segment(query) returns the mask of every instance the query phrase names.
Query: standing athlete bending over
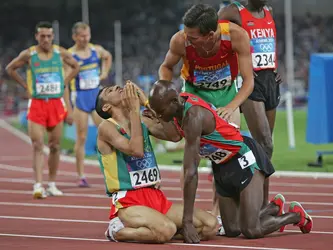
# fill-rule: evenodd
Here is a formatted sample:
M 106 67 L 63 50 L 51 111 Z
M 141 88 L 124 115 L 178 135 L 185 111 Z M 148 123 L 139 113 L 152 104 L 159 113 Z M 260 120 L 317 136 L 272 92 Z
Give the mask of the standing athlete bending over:
M 178 234 L 182 234 L 182 218 L 183 206 L 179 204 L 172 204 L 165 196 L 163 192 L 155 187 L 160 184 L 161 179 L 159 170 L 149 137 L 150 134 L 164 140 L 180 141 L 181 137 L 175 129 L 174 124 L 159 123 L 147 117 L 140 118 L 140 102 L 142 106 L 148 102 L 145 94 L 130 82 L 123 89 L 118 86 L 104 88 L 100 91 L 96 101 L 96 111 L 104 120 L 98 128 L 98 138 L 97 142 L 100 166 L 104 176 L 107 194 L 112 197 L 110 217 L 110 223 L 105 235 L 112 241 L 130 241 L 156 243 L 163 243 L 168 241 Z M 194 226 L 202 239 L 207 239 L 216 233 L 217 220 L 209 213 L 199 209 L 194 209 L 193 218 Z M 140 101 L 136 92 L 139 91 Z
M 251 61 L 250 44 L 248 35 L 242 28 L 228 21 L 223 21 L 219 22 L 216 10 L 208 5 L 198 4 L 191 7 L 185 14 L 183 18 L 184 25 L 184 29 L 176 33 L 171 39 L 169 48 L 164 61 L 159 69 L 159 76 L 160 80 L 172 80 L 174 66 L 182 59 L 183 65 L 181 72 L 181 76 L 184 81 L 183 91 L 194 94 L 215 106 L 219 115 L 224 118 L 240 127 L 240 121 L 239 106 L 246 100 L 253 90 L 253 70 Z M 237 94 L 236 78 L 239 72 L 243 79 L 243 85 Z M 215 195 L 213 201 L 213 214 L 218 216 L 218 207 Z
M 273 173 L 274 169 L 270 161 L 260 145 L 250 137 L 242 137 L 239 131 L 233 126 L 217 115 L 215 107 L 192 94 L 184 93 L 179 95 L 173 84 L 167 81 L 157 81 L 151 90 L 149 103 L 159 118 L 167 122 L 174 121 L 179 131 L 186 141 L 184 155 L 184 188 L 183 195 L 184 201 L 183 226 L 185 241 L 189 243 L 198 243 L 200 239 L 193 225 L 193 211 L 198 181 L 198 174 L 199 156 L 212 160 L 215 184 L 219 199 L 220 210 L 226 235 L 230 237 L 236 237 L 241 233 L 248 238 L 259 238 L 271 233 L 288 224 L 296 224 L 304 234 L 310 232 L 312 228 L 312 219 L 298 202 L 290 202 L 289 213 L 283 214 L 284 197 L 280 194 L 262 210 L 263 196 L 263 187 L 265 179 Z

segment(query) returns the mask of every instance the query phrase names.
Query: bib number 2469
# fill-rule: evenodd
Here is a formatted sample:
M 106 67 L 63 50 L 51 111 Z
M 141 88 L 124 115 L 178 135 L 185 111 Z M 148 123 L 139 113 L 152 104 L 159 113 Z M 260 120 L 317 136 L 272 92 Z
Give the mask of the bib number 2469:
M 134 187 L 147 186 L 150 184 L 154 184 L 159 181 L 160 181 L 160 175 L 158 170 L 155 166 L 154 168 L 149 168 L 142 170 L 130 172 L 132 186 Z

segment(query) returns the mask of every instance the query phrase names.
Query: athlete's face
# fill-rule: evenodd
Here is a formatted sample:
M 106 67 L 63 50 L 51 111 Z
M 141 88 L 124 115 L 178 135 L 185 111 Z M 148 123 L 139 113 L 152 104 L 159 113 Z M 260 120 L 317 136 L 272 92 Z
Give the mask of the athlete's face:
M 121 87 L 117 85 L 115 86 L 105 88 L 101 94 L 101 98 L 103 99 L 104 103 L 103 108 L 102 106 L 103 111 L 107 112 L 112 106 L 118 106 L 122 102 L 122 98 L 123 88 L 121 88 Z
M 35 37 L 39 45 L 43 49 L 47 51 L 51 50 L 54 37 L 53 29 L 51 28 L 39 28 L 37 34 L 36 32 Z
M 173 95 L 169 95 L 165 96 L 159 100 L 156 100 L 150 103 L 152 109 L 155 111 L 158 118 L 161 119 L 166 122 L 172 121 L 175 116 L 176 118 L 177 113 L 181 106 L 181 104 L 177 95 L 171 94 Z
M 78 46 L 83 47 L 87 46 L 89 44 L 91 37 L 91 32 L 89 27 L 85 27 L 87 28 L 78 28 L 76 32 L 73 36 L 73 40 L 75 41 Z
M 184 31 L 186 35 L 186 39 L 196 48 L 198 48 L 206 50 L 210 50 L 214 44 L 214 32 L 212 31 L 205 35 L 204 35 L 200 33 L 200 29 L 196 27 L 197 28 L 190 28 L 185 26 L 184 29 Z

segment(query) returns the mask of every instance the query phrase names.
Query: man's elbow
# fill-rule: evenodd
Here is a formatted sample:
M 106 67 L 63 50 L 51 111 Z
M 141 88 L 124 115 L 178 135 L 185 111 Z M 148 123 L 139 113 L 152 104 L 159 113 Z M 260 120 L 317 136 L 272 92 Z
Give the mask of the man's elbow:
M 175 135 L 171 138 L 170 138 L 172 142 L 177 142 L 181 141 L 182 137 L 179 135 Z
M 12 76 L 12 75 L 14 71 L 13 67 L 9 65 L 7 65 L 5 69 L 6 73 L 10 76 Z

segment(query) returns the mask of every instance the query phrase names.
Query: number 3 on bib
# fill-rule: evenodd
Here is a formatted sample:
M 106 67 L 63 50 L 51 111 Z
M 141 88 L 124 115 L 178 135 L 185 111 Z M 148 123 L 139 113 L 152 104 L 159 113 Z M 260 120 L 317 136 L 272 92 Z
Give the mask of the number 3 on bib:
M 251 150 L 249 151 L 239 158 L 238 157 L 238 161 L 242 169 L 244 169 L 254 164 L 255 162 L 256 164 L 256 160 L 254 155 L 252 151 Z

